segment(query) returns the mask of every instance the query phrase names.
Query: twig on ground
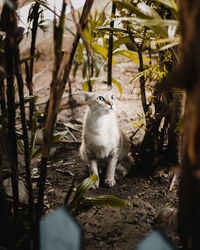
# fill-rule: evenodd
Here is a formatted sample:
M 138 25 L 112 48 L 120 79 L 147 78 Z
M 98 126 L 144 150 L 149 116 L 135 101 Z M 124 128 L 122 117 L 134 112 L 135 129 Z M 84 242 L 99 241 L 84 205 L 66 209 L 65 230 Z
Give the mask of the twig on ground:
M 68 131 L 72 138 L 76 141 L 77 141 L 77 139 L 70 130 L 69 128 L 69 131 Z
M 65 171 L 58 169 L 56 169 L 57 172 L 67 175 L 74 176 L 74 174 L 70 171 Z M 68 165 L 72 165 L 70 164 L 72 163 L 68 164 Z

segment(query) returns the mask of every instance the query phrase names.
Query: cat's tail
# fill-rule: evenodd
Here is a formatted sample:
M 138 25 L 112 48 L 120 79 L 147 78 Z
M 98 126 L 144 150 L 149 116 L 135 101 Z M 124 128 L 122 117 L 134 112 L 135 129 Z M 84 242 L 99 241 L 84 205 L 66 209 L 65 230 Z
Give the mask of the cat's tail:
M 134 164 L 134 162 L 129 155 L 126 156 L 122 159 L 124 160 L 122 160 L 118 163 L 117 164 L 115 174 L 115 179 L 118 180 L 123 179 L 130 171 Z

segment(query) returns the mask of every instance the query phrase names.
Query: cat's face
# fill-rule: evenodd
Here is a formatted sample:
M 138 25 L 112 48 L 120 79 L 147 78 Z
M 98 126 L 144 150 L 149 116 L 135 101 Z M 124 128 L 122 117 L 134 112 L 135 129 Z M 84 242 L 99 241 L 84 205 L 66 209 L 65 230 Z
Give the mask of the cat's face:
M 115 108 L 115 97 L 112 91 L 113 90 L 98 90 L 98 91 L 90 93 L 87 94 L 87 98 L 86 100 L 90 108 L 93 112 L 98 112 L 101 114 L 105 114 L 111 112 L 113 112 Z

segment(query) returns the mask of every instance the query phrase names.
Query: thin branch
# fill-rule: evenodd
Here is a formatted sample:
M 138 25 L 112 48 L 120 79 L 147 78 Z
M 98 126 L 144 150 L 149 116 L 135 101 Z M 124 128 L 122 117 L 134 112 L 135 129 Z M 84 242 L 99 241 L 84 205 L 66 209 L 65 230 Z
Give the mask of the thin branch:
M 41 174 L 40 172 L 40 177 L 38 195 L 37 212 L 36 217 L 38 222 L 43 213 L 44 195 L 45 184 L 47 172 L 47 162 L 49 155 L 50 147 L 53 135 L 55 123 L 56 121 L 57 115 L 65 86 L 68 79 L 72 64 L 75 53 L 80 37 L 79 33 L 77 32 L 74 42 L 69 52 L 65 52 L 59 65 L 60 66 L 54 64 L 54 69 L 51 86 L 49 102 L 47 112 L 47 116 L 45 121 L 43 137 L 42 152 L 42 159 L 40 168 Z M 91 8 L 94 0 L 86 0 L 82 13 L 81 17 L 80 22 L 82 29 L 84 28 Z M 60 44 L 60 48 L 57 49 L 61 51 L 62 44 Z M 63 0 L 63 5 L 65 4 Z M 56 44 L 56 39 L 55 42 Z
M 137 49 L 137 51 L 139 59 L 139 72 L 143 72 L 144 70 L 143 56 L 142 53 L 144 43 L 144 39 L 143 39 L 141 44 L 140 45 L 136 43 L 134 38 L 132 32 L 129 31 L 129 27 L 128 26 L 129 36 L 131 41 L 134 47 L 135 46 Z M 145 84 L 146 82 L 144 76 L 141 76 L 139 81 L 140 81 L 141 98 L 143 110 L 146 118 L 146 115 L 148 111 L 148 107 L 146 97 Z
M 10 139 L 10 143 L 12 150 L 12 154 L 13 158 L 11 159 L 12 175 L 11 179 L 12 181 L 13 196 L 14 202 L 14 210 L 15 216 L 18 216 L 19 202 L 18 178 L 18 173 L 17 146 L 17 142 L 15 130 L 15 117 L 16 113 L 15 106 L 14 80 L 14 65 L 15 57 L 14 59 L 16 48 L 15 37 L 16 27 L 17 27 L 15 14 L 15 10 L 9 8 L 5 3 L 4 7 L 7 12 L 6 27 L 7 27 L 6 31 L 5 48 L 6 63 L 6 67 L 7 93 L 8 119 L 8 132 Z M 14 2 L 13 0 L 13 3 L 15 6 Z
M 108 86 L 111 86 L 112 84 L 112 61 L 113 45 L 113 32 L 114 31 L 110 30 L 109 41 L 108 58 L 108 71 L 107 80 Z M 116 5 L 113 1 L 112 6 L 112 19 L 115 15 L 116 11 Z M 113 19 L 110 23 L 110 28 L 114 28 L 114 21 Z
M 47 162 L 48 158 L 55 125 L 57 115 L 65 86 L 68 79 L 72 64 L 75 53 L 80 37 L 79 33 L 77 32 L 74 42 L 69 52 L 65 52 L 59 65 L 59 68 L 54 62 L 54 69 L 51 86 L 49 102 L 47 110 L 47 116 L 45 121 L 43 137 L 42 154 L 42 160 L 40 168 L 41 171 L 40 176 L 38 196 L 37 211 L 37 221 L 40 219 L 43 213 L 44 193 L 46 176 L 47 174 Z M 81 17 L 80 22 L 82 29 L 84 28 L 91 8 L 94 0 L 86 0 Z M 64 6 L 64 0 L 63 3 Z M 59 45 L 62 46 L 62 44 Z M 56 39 L 55 42 L 56 44 Z
M 35 58 L 33 57 L 35 52 L 36 37 L 37 33 L 39 17 L 39 12 L 40 4 L 36 2 L 34 5 L 33 10 L 33 23 L 31 31 L 32 35 L 31 45 L 30 52 L 30 56 L 32 57 L 30 61 L 29 74 L 29 80 L 28 85 L 29 91 L 29 95 L 33 95 L 33 74 L 34 60 Z M 35 107 L 35 101 L 33 100 L 30 101 L 29 116 L 29 126 L 31 129 L 32 125 L 32 119 Z
M 57 68 L 53 69 L 57 71 L 62 58 L 62 51 L 63 35 L 64 29 L 63 29 L 65 21 L 65 11 L 67 6 L 65 1 L 63 1 L 63 7 L 62 5 L 61 15 L 59 19 L 59 23 L 57 27 L 56 24 L 56 16 L 54 16 L 54 47 L 55 61 L 54 59 L 55 67 Z
M 72 48 L 70 49 L 70 53 L 64 58 L 67 59 L 64 63 L 66 66 L 63 77 L 63 84 L 62 88 L 63 90 L 68 79 L 74 57 L 76 50 L 77 47 L 79 42 L 80 36 L 79 32 L 77 32 L 75 37 L 74 40 Z M 94 0 L 86 0 L 86 1 L 84 5 L 81 17 L 79 23 L 81 27 L 81 28 L 83 31 L 86 25 L 86 21 L 87 22 L 90 11 L 93 4 Z M 69 59 L 68 57 L 69 55 Z M 67 65 L 66 63 L 67 61 Z
M 85 47 L 87 51 L 87 52 L 91 58 L 93 58 L 92 53 L 90 49 L 90 47 L 87 42 L 83 34 L 83 31 L 79 22 L 77 21 L 77 17 L 76 17 L 74 8 L 71 2 L 71 0 L 69 0 L 69 5 L 71 9 L 71 13 L 73 18 L 73 20 L 76 26 L 78 32 Z
M 26 121 L 26 117 L 24 99 L 24 93 L 23 91 L 24 85 L 21 70 L 20 57 L 19 53 L 19 49 L 18 47 L 16 52 L 15 67 L 15 71 L 18 85 L 18 89 L 20 102 L 20 107 L 21 119 L 23 136 L 24 146 L 24 156 L 25 164 L 26 176 L 26 180 L 29 198 L 29 208 L 30 224 L 33 228 L 34 224 L 34 202 L 32 185 L 30 169 L 30 165 L 31 163 L 29 146 L 28 133 L 27 125 Z
M 6 128 L 7 126 L 7 114 L 6 105 L 5 88 L 4 78 L 3 77 L 0 81 L 0 103 L 1 107 L 2 121 L 3 128 Z

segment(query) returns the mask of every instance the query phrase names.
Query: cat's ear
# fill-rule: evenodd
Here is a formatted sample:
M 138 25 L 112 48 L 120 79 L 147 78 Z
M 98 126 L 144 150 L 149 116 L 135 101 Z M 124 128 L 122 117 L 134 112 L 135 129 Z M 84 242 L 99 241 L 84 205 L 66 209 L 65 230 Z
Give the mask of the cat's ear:
M 74 92 L 73 96 L 75 99 L 76 100 L 80 103 L 85 104 L 89 104 L 92 99 L 92 98 L 94 94 L 92 92 L 80 91 L 79 91 L 75 93 Z
M 80 94 L 82 95 L 85 102 L 89 102 L 92 98 L 93 94 L 92 92 L 81 91 Z

